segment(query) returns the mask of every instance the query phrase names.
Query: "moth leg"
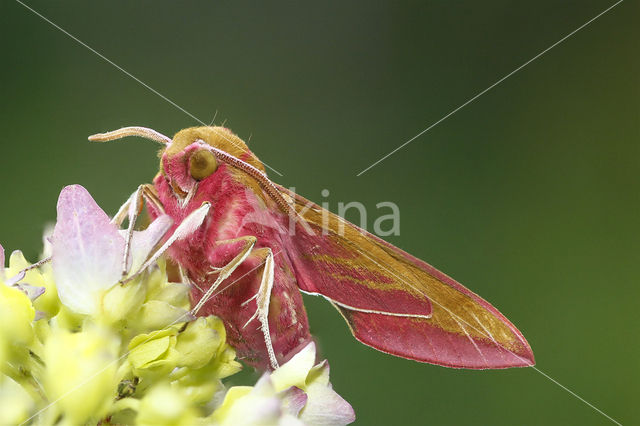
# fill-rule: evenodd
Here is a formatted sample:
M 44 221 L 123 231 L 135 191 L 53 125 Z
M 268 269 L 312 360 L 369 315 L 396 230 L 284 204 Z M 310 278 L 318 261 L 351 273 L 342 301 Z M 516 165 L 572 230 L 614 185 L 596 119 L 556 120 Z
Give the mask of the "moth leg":
M 53 257 L 49 256 L 21 270 L 16 276 L 22 276 L 27 272 L 30 270 L 37 268 L 51 261 Z
M 129 205 L 127 210 L 128 214 L 128 227 L 125 236 L 125 243 L 122 262 L 122 271 L 121 276 L 124 277 L 128 274 L 128 261 L 133 233 L 138 216 L 141 214 L 143 205 L 142 192 L 142 185 L 129 197 Z
M 156 216 L 160 216 L 166 214 L 166 212 L 162 203 L 159 198 L 158 193 L 156 189 L 153 185 L 149 184 L 142 184 L 142 194 L 146 202 L 148 207 L 152 208 L 155 212 Z
M 178 266 L 180 278 L 182 283 L 188 284 L 191 286 L 196 287 L 198 290 L 203 291 L 194 281 L 190 279 L 187 272 L 182 266 Z
M 164 208 L 158 197 L 157 192 L 154 186 L 150 184 L 141 184 L 138 188 L 127 200 L 119 209 L 110 222 L 120 226 L 121 226 L 124 220 L 128 216 L 131 203 L 136 195 L 141 195 L 148 206 L 152 207 L 158 215 L 166 214 Z
M 133 200 L 139 195 L 140 189 L 140 185 L 129 197 L 121 206 L 111 220 L 111 224 L 112 223 L 120 227 L 129 214 L 130 208 L 130 204 L 131 206 Z
M 120 226 L 126 217 L 128 217 L 128 227 L 125 236 L 125 245 L 122 262 L 122 277 L 126 276 L 128 272 L 128 260 L 130 252 L 131 241 L 137 219 L 141 213 L 144 205 L 143 202 L 146 201 L 149 206 L 155 208 L 159 213 L 164 213 L 164 209 L 158 199 L 154 186 L 147 184 L 142 184 L 137 189 L 120 208 L 111 221 L 113 223 Z
M 264 258 L 264 266 L 260 286 L 255 296 L 254 296 L 242 304 L 244 305 L 255 298 L 257 306 L 256 313 L 246 322 L 245 327 L 253 320 L 257 318 L 261 324 L 260 328 L 263 333 L 266 346 L 272 368 L 275 369 L 279 367 L 272 344 L 268 319 L 271 295 L 274 282 L 274 255 L 270 248 L 265 247 L 253 251 L 252 254 Z
M 248 257 L 257 241 L 256 236 L 246 236 L 238 238 L 215 242 L 217 247 L 240 242 L 244 243 L 239 252 L 233 259 L 220 269 L 215 282 L 209 287 L 204 295 L 200 299 L 191 312 L 195 315 L 210 298 L 222 282 L 233 273 L 236 268 Z
M 241 304 L 242 307 L 246 306 L 250 302 L 258 297 L 258 293 L 255 294 L 255 295 L 243 302 Z M 252 317 L 249 321 L 250 323 L 250 321 L 255 318 Z M 247 324 L 242 328 L 246 327 Z
M 205 274 L 210 275 L 211 275 L 219 273 L 223 268 L 211 266 L 210 271 Z
M 127 278 L 120 281 L 120 283 L 124 284 L 132 280 L 154 263 L 175 241 L 183 239 L 192 234 L 202 225 L 211 207 L 210 202 L 205 202 L 198 208 L 190 213 L 178 226 L 161 247 L 156 250 L 136 272 Z

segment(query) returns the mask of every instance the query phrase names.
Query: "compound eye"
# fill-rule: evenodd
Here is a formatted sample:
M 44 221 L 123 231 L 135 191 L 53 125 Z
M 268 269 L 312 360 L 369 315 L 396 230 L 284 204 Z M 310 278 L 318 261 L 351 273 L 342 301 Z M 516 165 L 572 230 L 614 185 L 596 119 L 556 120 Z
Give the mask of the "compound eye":
M 213 153 L 205 149 L 199 149 L 190 156 L 190 174 L 192 178 L 199 181 L 209 176 L 214 172 L 215 172 L 218 166 L 218 162 Z

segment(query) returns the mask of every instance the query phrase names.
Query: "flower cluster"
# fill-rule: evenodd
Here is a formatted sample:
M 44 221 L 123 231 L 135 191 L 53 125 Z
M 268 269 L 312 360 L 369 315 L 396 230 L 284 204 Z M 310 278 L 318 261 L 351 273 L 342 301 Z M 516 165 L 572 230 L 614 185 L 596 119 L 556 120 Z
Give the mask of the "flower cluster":
M 226 389 L 221 380 L 241 370 L 233 349 L 227 344 L 223 322 L 214 316 L 195 318 L 190 314 L 189 288 L 186 284 L 169 282 L 163 257 L 147 267 L 145 263 L 171 225 L 169 217 L 158 218 L 145 231 L 135 231 L 130 236 L 113 223 L 81 185 L 64 188 L 58 201 L 58 217 L 51 239 L 45 239 L 43 259 L 51 256 L 52 261 L 32 267 L 19 250 L 12 253 L 6 268 L 4 250 L 0 247 L 0 424 L 177 424 L 249 425 L 348 424 L 354 420 L 353 409 L 331 387 L 327 361 L 315 365 L 315 348 L 312 343 L 274 372 L 264 374 L 254 386 L 238 386 Z M 124 248 L 130 238 L 129 250 Z

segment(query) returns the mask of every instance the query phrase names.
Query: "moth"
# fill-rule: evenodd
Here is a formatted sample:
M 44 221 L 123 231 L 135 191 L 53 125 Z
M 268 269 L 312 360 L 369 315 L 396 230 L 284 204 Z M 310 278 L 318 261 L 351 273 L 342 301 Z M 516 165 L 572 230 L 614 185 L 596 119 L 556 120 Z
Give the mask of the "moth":
M 532 350 L 520 331 L 489 303 L 437 269 L 270 180 L 263 165 L 240 138 L 225 127 L 198 127 L 183 129 L 171 138 L 145 127 L 128 127 L 90 137 L 91 141 L 109 141 L 129 136 L 140 136 L 162 144 L 159 171 L 151 184 L 141 185 L 115 216 L 121 222 L 129 215 L 129 233 L 145 200 L 152 219 L 167 213 L 174 221 L 162 249 L 179 266 L 182 279 L 192 285 L 193 315 L 216 315 L 224 321 L 230 343 L 236 348 L 239 358 L 260 369 L 275 369 L 307 344 L 312 338 L 301 293 L 321 296 L 334 306 L 343 317 L 357 340 L 380 351 L 407 359 L 450 367 L 480 369 L 531 366 L 534 362 Z

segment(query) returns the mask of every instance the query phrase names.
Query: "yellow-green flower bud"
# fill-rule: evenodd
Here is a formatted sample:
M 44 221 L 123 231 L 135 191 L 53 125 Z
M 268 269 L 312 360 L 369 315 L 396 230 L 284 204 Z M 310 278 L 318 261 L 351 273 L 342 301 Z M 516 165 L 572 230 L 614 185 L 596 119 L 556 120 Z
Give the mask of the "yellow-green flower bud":
M 7 363 L 8 359 L 8 350 L 7 346 L 9 342 L 7 341 L 1 332 L 0 333 L 0 366 L 4 366 Z
M 158 330 L 172 325 L 178 323 L 186 322 L 192 318 L 187 309 L 180 308 L 163 301 L 155 300 L 150 300 L 142 305 L 140 309 L 134 318 L 130 323 L 135 325 L 138 330 Z
M 0 323 L 2 326 L 0 329 L 0 340 L 5 342 L 5 356 L 11 356 L 13 351 L 26 356 L 26 347 L 33 341 L 35 335 L 32 324 L 35 317 L 35 310 L 31 301 L 26 294 L 16 288 L 7 286 L 0 282 Z
M 115 324 L 126 319 L 139 310 L 145 299 L 146 293 L 146 285 L 144 281 L 137 279 L 125 284 L 117 284 L 105 292 L 102 298 L 100 319 L 107 324 Z
M 190 308 L 190 302 L 189 295 L 190 289 L 187 285 L 180 283 L 165 283 L 165 285 L 159 288 L 156 288 L 154 292 L 150 292 L 150 296 L 149 299 L 163 301 L 177 307 L 187 310 Z
M 50 265 L 45 265 L 40 268 L 33 268 L 26 272 L 25 276 L 21 281 L 37 287 L 42 287 L 46 290 L 33 301 L 33 305 L 36 310 L 44 313 L 46 317 L 51 317 L 57 314 L 60 304 Z M 11 254 L 9 261 L 9 267 L 7 270 L 7 276 L 18 274 L 22 270 L 32 265 L 25 258 L 21 251 L 17 250 Z
M 128 359 L 133 368 L 135 373 L 144 377 L 151 375 L 165 375 L 169 373 L 178 366 L 179 358 L 179 354 L 175 349 L 178 333 L 181 325 L 176 325 L 167 329 L 155 331 L 148 334 L 141 334 L 132 339 L 129 345 L 129 350 Z
M 53 330 L 44 346 L 44 362 L 46 366 L 44 377 L 44 388 L 50 401 L 55 401 L 58 410 L 69 424 L 82 424 L 90 420 L 95 422 L 106 414 L 113 402 L 117 389 L 116 371 L 118 366 L 116 350 L 119 346 L 119 339 L 109 332 L 94 326 L 87 326 L 82 332 L 72 333 L 62 329 Z
M 16 424 L 20 424 L 24 422 L 29 418 L 33 408 L 34 402 L 30 395 L 19 384 L 7 377 L 0 376 L 0 424 L 5 425 Z
M 187 396 L 178 390 L 167 385 L 155 385 L 141 401 L 136 419 L 136 424 L 140 426 L 152 425 L 157 426 L 161 425 L 176 426 L 194 424 L 196 421 L 197 412 L 192 406 Z
M 224 343 L 224 335 L 221 336 L 216 327 L 217 323 L 221 323 L 220 319 L 213 317 L 203 318 L 201 317 L 189 323 L 184 331 L 179 334 L 176 346 L 176 350 L 180 353 L 180 361 L 181 365 L 194 369 L 200 368 L 207 364 L 217 352 L 219 347 Z

